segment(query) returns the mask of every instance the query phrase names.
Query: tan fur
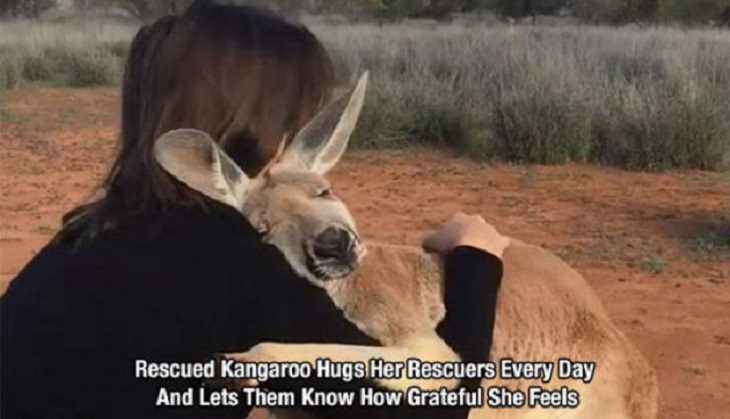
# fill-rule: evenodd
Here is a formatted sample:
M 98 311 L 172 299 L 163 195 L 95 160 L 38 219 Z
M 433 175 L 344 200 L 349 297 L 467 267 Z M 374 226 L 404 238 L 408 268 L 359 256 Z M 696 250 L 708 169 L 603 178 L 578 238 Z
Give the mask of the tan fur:
M 362 105 L 367 78 L 365 73 L 350 96 L 329 106 L 300 132 L 282 158 L 265 173 L 250 181 L 205 133 L 182 130 L 168 133 L 157 141 L 155 154 L 162 167 L 185 184 L 209 197 L 237 209 L 282 252 L 295 271 L 326 291 L 348 320 L 384 345 L 380 347 L 331 344 L 295 344 L 262 342 L 246 352 L 228 356 L 244 361 L 298 361 L 314 363 L 318 358 L 367 363 L 373 357 L 395 362 L 417 357 L 424 361 L 458 361 L 458 357 L 434 331 L 444 314 L 442 287 L 443 274 L 440 259 L 411 247 L 370 244 L 364 257 L 354 222 L 346 206 L 329 191 L 329 185 L 322 175 L 338 161 L 344 150 Z M 513 240 L 503 255 L 504 275 L 499 295 L 493 347 L 489 358 L 498 363 L 503 358 L 525 361 L 556 362 L 559 358 L 598 363 L 592 383 L 573 380 L 564 383 L 555 378 L 548 384 L 524 380 L 484 381 L 483 387 L 498 385 L 525 390 L 533 384 L 554 389 L 564 385 L 580 392 L 581 403 L 577 409 L 473 409 L 471 418 L 522 418 L 651 419 L 656 416 L 658 391 L 654 372 L 643 357 L 609 319 L 601 303 L 582 277 L 559 258 L 544 249 Z M 314 238 L 325 229 L 334 226 L 352 231 L 360 264 L 356 270 L 348 261 L 346 274 L 327 279 L 310 272 L 305 261 Z M 425 389 L 452 388 L 457 384 L 454 380 L 413 380 L 402 377 L 394 380 L 380 380 L 378 384 L 403 391 L 414 384 Z M 275 411 L 277 417 L 296 418 L 296 411 Z M 325 127 L 332 130 L 328 138 L 321 132 Z
M 655 373 L 646 360 L 609 319 L 601 303 L 582 277 L 559 258 L 542 248 L 513 240 L 504 255 L 504 275 L 498 301 L 494 341 L 490 358 L 496 362 L 503 358 L 511 358 L 517 361 L 556 361 L 560 358 L 569 358 L 575 361 L 596 361 L 597 371 L 592 382 L 584 385 L 580 380 L 561 381 L 555 378 L 548 384 L 527 380 L 484 380 L 483 387 L 496 385 L 525 390 L 532 385 L 540 385 L 545 388 L 569 387 L 580 392 L 581 404 L 577 409 L 473 409 L 471 418 L 593 418 L 650 419 L 656 417 L 658 393 Z M 345 345 L 309 345 L 314 354 L 302 355 L 302 346 L 282 344 L 272 347 L 257 345 L 278 360 L 313 360 L 319 357 L 332 357 L 341 360 L 362 360 L 374 355 L 396 360 L 403 356 L 389 350 L 400 348 L 405 351 L 428 352 L 422 345 L 409 341 L 415 336 L 429 336 L 443 315 L 441 295 L 442 270 L 438 258 L 411 247 L 368 244 L 368 252 L 358 272 L 352 277 L 327 287 L 328 292 L 347 318 L 368 334 L 378 339 L 390 348 L 372 348 L 364 352 Z M 276 413 L 280 418 L 296 418 L 295 410 Z M 426 356 L 431 359 L 442 355 L 452 359 L 447 352 L 437 351 Z M 394 387 L 425 384 L 412 382 Z M 434 382 L 426 387 L 438 387 Z
M 519 417 L 652 418 L 656 416 L 658 391 L 654 372 L 645 359 L 608 318 L 602 304 L 583 278 L 558 257 L 542 248 L 513 240 L 504 255 L 504 275 L 499 295 L 493 347 L 490 356 L 495 362 L 507 357 L 522 361 L 556 361 L 560 358 L 569 358 L 576 361 L 596 361 L 597 370 L 594 380 L 588 384 L 577 381 L 554 380 L 543 388 L 558 388 L 564 384 L 581 392 L 581 406 L 576 410 L 533 410 L 528 417 L 526 411 L 506 409 L 474 411 L 471 417 L 498 418 Z M 364 263 L 354 281 L 361 284 L 347 302 L 359 308 L 368 307 L 356 313 L 344 309 L 346 317 L 357 324 L 365 324 L 364 331 L 387 345 L 398 345 L 398 335 L 405 336 L 421 333 L 417 329 L 426 326 L 433 329 L 440 316 L 431 315 L 443 309 L 441 303 L 434 309 L 434 301 L 441 301 L 441 268 L 438 260 L 416 248 L 370 244 Z M 484 382 L 484 386 L 496 385 L 525 390 L 531 385 L 542 385 L 538 381 L 498 380 Z

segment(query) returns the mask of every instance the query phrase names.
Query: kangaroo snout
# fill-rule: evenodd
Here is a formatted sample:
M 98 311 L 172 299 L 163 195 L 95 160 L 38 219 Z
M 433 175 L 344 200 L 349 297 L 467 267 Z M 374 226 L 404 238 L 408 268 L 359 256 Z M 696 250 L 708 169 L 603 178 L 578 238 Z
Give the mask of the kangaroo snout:
M 315 237 L 313 245 L 314 256 L 318 259 L 323 260 L 333 260 L 339 263 L 349 265 L 356 265 L 360 254 L 358 240 L 356 236 L 352 232 L 347 229 L 338 227 L 328 227 Z

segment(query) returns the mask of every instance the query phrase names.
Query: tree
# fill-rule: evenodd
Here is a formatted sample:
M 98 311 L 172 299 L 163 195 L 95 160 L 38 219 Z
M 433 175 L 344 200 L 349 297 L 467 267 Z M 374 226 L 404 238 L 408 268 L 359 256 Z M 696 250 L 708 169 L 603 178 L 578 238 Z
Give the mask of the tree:
M 534 22 L 536 15 L 550 15 L 555 13 L 567 4 L 567 0 L 496 0 L 491 6 L 497 15 L 506 18 L 518 19 L 531 16 Z
M 723 12 L 720 19 L 720 23 L 725 26 L 730 27 L 730 5 L 728 5 Z
M 473 11 L 476 7 L 476 2 L 467 0 L 431 0 L 425 8 L 423 12 L 423 16 L 437 19 L 441 19 L 457 12 L 466 12 Z
M 691 1 L 685 0 L 661 0 L 659 15 L 664 20 L 679 20 L 684 22 L 705 23 L 711 20 L 715 20 L 722 21 L 724 12 L 730 7 L 730 0 L 695 0 Z
M 427 6 L 426 2 L 422 0 L 370 0 L 368 5 L 369 13 L 379 20 L 397 20 L 416 16 L 420 14 L 423 8 Z
M 596 22 L 622 23 L 656 19 L 659 8 L 660 0 L 573 0 L 569 6 L 578 17 Z
M 165 14 L 176 13 L 185 9 L 194 0 L 74 0 L 77 7 L 84 9 L 112 7 L 118 7 L 123 9 L 132 15 L 144 21 L 150 20 Z
M 5 16 L 14 16 L 37 17 L 45 11 L 57 5 L 57 0 L 0 0 L 0 15 Z
M 501 0 L 497 2 L 497 14 L 503 18 L 508 18 L 517 19 L 528 16 L 531 16 L 534 22 L 536 15 L 534 8 L 534 0 Z

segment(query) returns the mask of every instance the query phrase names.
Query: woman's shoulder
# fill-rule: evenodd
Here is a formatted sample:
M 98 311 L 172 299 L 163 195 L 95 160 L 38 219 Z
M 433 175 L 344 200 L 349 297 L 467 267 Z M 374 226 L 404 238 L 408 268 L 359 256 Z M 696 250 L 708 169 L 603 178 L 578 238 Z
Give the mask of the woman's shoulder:
M 261 244 L 261 236 L 245 218 L 242 214 L 234 210 L 220 206 L 204 208 L 176 208 L 167 210 L 150 217 L 144 217 L 139 220 L 130 220 L 131 228 L 140 227 L 148 230 L 151 236 L 170 237 L 181 235 L 185 236 L 188 240 L 200 240 L 214 243 L 218 241 L 230 241 L 254 245 Z
M 169 265 L 180 267 L 197 264 L 203 264 L 234 269 L 236 264 L 244 264 L 250 257 L 262 252 L 263 245 L 260 235 L 241 214 L 233 210 L 214 208 L 203 209 L 197 208 L 176 207 L 158 211 L 149 211 L 123 217 L 112 227 L 92 236 L 78 239 L 68 238 L 51 242 L 40 255 L 46 263 L 53 259 L 55 263 L 73 267 L 85 271 L 91 269 L 106 271 L 108 267 L 123 265 L 132 268 L 151 270 Z
M 104 242 L 116 245 L 122 245 L 131 240 L 135 241 L 158 242 L 170 245 L 181 245 L 206 244 L 215 247 L 216 243 L 223 243 L 255 246 L 261 243 L 261 238 L 259 234 L 248 221 L 237 211 L 219 206 L 205 208 L 180 206 L 144 212 L 127 216 L 121 219 L 114 227 L 99 234 L 99 242 Z M 98 246 L 99 244 L 91 240 L 92 244 Z

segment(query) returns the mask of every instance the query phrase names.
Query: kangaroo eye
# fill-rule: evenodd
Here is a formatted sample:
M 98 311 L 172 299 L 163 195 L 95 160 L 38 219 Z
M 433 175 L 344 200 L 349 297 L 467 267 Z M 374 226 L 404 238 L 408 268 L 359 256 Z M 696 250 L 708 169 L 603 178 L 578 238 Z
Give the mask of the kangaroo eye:
M 331 189 L 323 189 L 319 191 L 318 191 L 316 195 L 317 198 L 328 198 L 332 196 L 332 192 Z

